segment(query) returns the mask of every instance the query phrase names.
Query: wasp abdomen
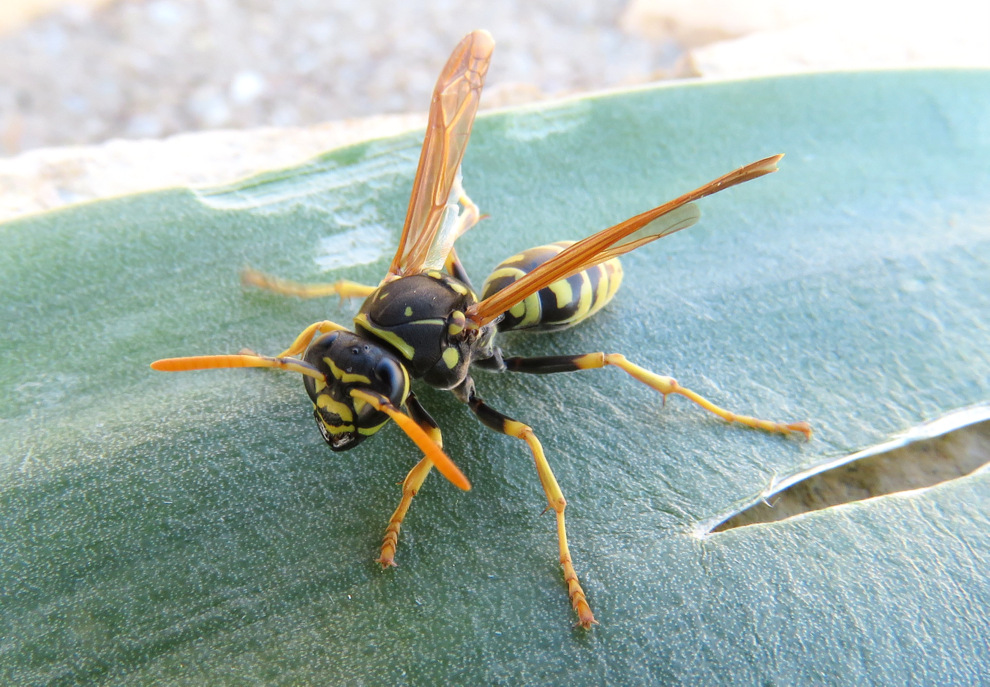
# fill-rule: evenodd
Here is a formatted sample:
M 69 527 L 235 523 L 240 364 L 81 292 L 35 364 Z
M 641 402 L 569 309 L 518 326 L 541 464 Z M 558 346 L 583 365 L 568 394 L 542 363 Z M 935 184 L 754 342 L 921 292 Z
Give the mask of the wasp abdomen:
M 621 283 L 623 272 L 618 257 L 553 283 L 527 298 L 506 312 L 498 325 L 499 331 L 521 330 L 526 329 L 546 332 L 560 330 L 583 321 L 605 306 L 613 298 Z M 554 257 L 575 242 L 560 241 L 550 244 L 531 248 L 504 261 L 498 265 L 484 283 L 482 299 L 487 298 Z

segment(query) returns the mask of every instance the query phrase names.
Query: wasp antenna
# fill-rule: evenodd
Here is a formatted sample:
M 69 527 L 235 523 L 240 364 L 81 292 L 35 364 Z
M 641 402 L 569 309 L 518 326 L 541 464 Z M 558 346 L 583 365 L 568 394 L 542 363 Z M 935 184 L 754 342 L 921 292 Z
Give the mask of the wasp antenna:
M 197 370 L 252 367 L 259 368 L 272 368 L 295 372 L 326 382 L 326 376 L 313 366 L 303 361 L 290 357 L 279 358 L 256 355 L 237 354 L 227 355 L 205 355 L 162 359 L 151 363 L 151 368 L 158 371 L 172 372 Z
M 384 412 L 409 436 L 437 468 L 439 472 L 453 484 L 459 488 L 466 491 L 471 489 L 470 483 L 461 471 L 443 451 L 412 418 L 397 408 L 385 397 L 369 390 L 351 389 L 349 394 L 356 399 L 364 400 L 377 410 Z

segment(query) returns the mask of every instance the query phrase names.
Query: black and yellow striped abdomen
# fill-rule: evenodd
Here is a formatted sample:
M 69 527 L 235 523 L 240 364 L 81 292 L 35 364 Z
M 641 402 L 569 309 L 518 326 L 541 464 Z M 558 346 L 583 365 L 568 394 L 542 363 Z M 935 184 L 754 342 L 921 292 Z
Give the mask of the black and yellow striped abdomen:
M 545 332 L 560 330 L 578 323 L 594 314 L 611 300 L 621 284 L 623 273 L 619 258 L 613 258 L 598 265 L 551 284 L 510 309 L 498 325 L 499 331 L 530 329 Z M 574 241 L 560 241 L 555 243 L 531 248 L 504 261 L 498 265 L 484 283 L 482 300 L 506 287 L 534 269 L 557 255 Z

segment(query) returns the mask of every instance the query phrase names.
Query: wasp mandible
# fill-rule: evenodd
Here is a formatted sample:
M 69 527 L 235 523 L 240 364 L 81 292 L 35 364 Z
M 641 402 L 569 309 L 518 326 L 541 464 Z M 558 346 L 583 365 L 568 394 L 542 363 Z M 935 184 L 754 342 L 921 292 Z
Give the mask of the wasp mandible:
M 588 629 L 596 622 L 574 568 L 566 539 L 564 497 L 533 429 L 487 405 L 478 393 L 470 370 L 543 374 L 616 367 L 660 393 L 682 395 L 729 422 L 777 433 L 811 435 L 809 424 L 767 421 L 726 411 L 677 382 L 633 364 L 620 354 L 598 352 L 567 356 L 509 357 L 495 343 L 496 333 L 512 330 L 553 331 L 584 321 L 613 299 L 623 277 L 618 256 L 694 224 L 701 217 L 693 201 L 775 171 L 781 154 L 753 162 L 666 203 L 577 242 L 561 242 L 531 249 L 500 263 L 490 275 L 478 296 L 454 249 L 455 241 L 481 219 L 480 212 L 461 187 L 460 170 L 494 45 L 490 33 L 475 30 L 458 44 L 442 71 L 434 91 L 426 134 L 398 247 L 386 275 L 376 287 L 341 280 L 332 284 L 302 285 L 246 270 L 244 282 L 284 294 L 306 297 L 329 295 L 366 298 L 350 329 L 326 320 L 309 325 L 286 350 L 273 357 L 247 353 L 170 358 L 152 363 L 155 370 L 178 371 L 243 367 L 275 368 L 302 374 L 320 434 L 333 451 L 349 450 L 393 420 L 425 454 L 403 481 L 401 499 L 387 526 L 378 561 L 383 568 L 394 565 L 400 527 L 413 498 L 434 466 L 459 489 L 470 490 L 470 482 L 443 450 L 440 428 L 411 391 L 411 378 L 454 393 L 490 429 L 524 441 L 530 449 L 549 506 L 556 514 L 559 558 L 570 599 L 581 626 Z

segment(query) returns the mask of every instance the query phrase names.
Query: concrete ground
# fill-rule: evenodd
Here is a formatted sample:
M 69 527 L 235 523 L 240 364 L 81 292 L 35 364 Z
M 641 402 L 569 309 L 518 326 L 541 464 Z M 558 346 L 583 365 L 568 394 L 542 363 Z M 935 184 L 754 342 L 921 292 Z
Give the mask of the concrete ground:
M 938 64 L 990 66 L 990 4 L 959 0 L 943 0 L 935 17 L 927 5 L 882 0 L 834 0 L 826 5 L 773 0 L 582 0 L 432 0 L 425 2 L 326 0 L 4 0 L 0 5 L 0 158 L 41 147 L 102 142 L 109 139 L 153 139 L 199 130 L 308 126 L 333 120 L 426 110 L 437 70 L 456 41 L 471 29 L 487 28 L 499 43 L 489 76 L 484 106 L 684 75 L 728 76 L 812 69 Z

